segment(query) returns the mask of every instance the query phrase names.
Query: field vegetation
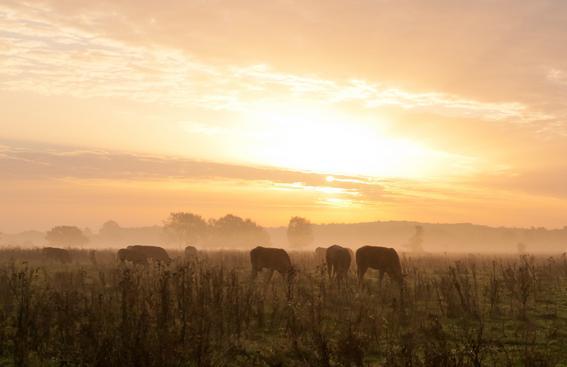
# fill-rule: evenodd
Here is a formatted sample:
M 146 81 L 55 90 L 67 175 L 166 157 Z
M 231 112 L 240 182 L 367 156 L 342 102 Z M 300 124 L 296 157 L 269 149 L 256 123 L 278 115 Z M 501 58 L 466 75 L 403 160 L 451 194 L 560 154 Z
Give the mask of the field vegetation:
M 61 264 L 43 259 L 40 250 L 2 249 L 0 253 L 0 365 L 7 366 L 567 366 L 567 259 L 563 256 L 499 256 L 426 254 L 413 256 L 402 254 L 402 266 L 406 275 L 402 292 L 388 277 L 379 288 L 376 272 L 369 271 L 362 286 L 358 285 L 353 268 L 346 281 L 338 283 L 327 278 L 325 268 L 310 252 L 290 252 L 292 261 L 300 271 L 292 281 L 275 274 L 270 283 L 264 275 L 251 280 L 248 251 L 204 251 L 197 260 L 184 260 L 181 252 L 169 251 L 175 259 L 170 265 L 154 263 L 146 267 L 117 263 L 114 251 L 71 250 L 72 264 Z

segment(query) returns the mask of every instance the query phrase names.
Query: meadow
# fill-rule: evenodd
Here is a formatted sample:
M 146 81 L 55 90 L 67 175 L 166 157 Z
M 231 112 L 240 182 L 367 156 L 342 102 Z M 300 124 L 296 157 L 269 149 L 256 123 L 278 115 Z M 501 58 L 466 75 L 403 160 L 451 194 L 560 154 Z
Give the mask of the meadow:
M 180 252 L 168 251 L 176 259 L 169 265 L 154 263 L 147 267 L 118 264 L 112 250 L 96 251 L 95 262 L 87 250 L 72 250 L 73 263 L 61 264 L 44 260 L 40 250 L 0 249 L 0 366 L 567 366 L 567 260 L 565 256 L 493 255 L 401 254 L 402 266 L 406 275 L 403 291 L 387 278 L 379 288 L 376 271 L 369 271 L 361 287 L 352 271 L 345 283 L 327 279 L 325 267 L 309 252 L 289 252 L 299 272 L 290 282 L 276 273 L 270 283 L 263 274 L 252 281 L 248 251 L 205 251 L 197 261 L 185 261 Z

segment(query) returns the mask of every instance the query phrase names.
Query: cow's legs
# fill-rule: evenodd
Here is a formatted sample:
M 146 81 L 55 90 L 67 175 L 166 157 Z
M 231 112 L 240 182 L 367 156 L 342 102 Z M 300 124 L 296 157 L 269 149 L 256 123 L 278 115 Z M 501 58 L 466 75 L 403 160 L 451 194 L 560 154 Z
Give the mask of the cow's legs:
M 331 279 L 333 275 L 333 268 L 332 264 L 328 263 L 327 264 L 327 270 L 329 279 Z
M 267 282 L 270 282 L 273 276 L 274 272 L 274 271 L 275 270 L 271 269 L 270 268 L 267 280 Z
M 381 289 L 382 288 L 382 284 L 384 275 L 384 271 L 382 270 L 380 270 L 379 277 L 379 289 Z

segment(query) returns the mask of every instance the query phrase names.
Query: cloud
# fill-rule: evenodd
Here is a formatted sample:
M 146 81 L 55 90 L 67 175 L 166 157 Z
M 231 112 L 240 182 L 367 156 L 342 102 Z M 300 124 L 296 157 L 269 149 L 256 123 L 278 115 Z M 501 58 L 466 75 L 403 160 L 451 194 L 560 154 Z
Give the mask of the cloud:
M 563 70 L 555 68 L 550 68 L 547 73 L 546 78 L 551 82 L 562 86 L 567 85 L 567 73 Z
M 5 183 L 26 180 L 39 181 L 65 179 L 91 180 L 196 182 L 219 181 L 250 183 L 262 183 L 277 191 L 309 192 L 348 199 L 354 203 L 389 202 L 451 201 L 489 199 L 497 190 L 500 194 L 518 192 L 567 198 L 567 191 L 561 188 L 566 178 L 560 173 L 566 170 L 555 168 L 556 173 L 552 174 L 544 167 L 537 171 L 517 172 L 505 169 L 498 173 L 486 174 L 481 176 L 442 180 L 426 180 L 330 175 L 267 167 L 220 163 L 167 156 L 140 154 L 14 141 L 0 141 L 0 179 Z
M 117 213 L 126 218 L 154 223 L 172 210 L 190 210 L 212 216 L 222 215 L 230 207 L 240 213 L 274 224 L 282 224 L 292 215 L 305 215 L 317 221 L 348 221 L 382 219 L 413 219 L 433 221 L 468 221 L 486 223 L 534 223 L 525 212 L 533 210 L 551 223 L 559 223 L 553 218 L 564 209 L 567 193 L 559 187 L 565 180 L 560 176 L 503 173 L 497 176 L 455 181 L 398 179 L 381 179 L 357 176 L 328 175 L 266 167 L 258 167 L 193 160 L 176 157 L 160 156 L 5 140 L 0 142 L 0 195 L 6 199 L 2 209 L 14 227 L 23 228 L 30 223 L 30 212 L 43 217 L 56 214 L 67 221 L 77 218 L 78 211 L 82 213 L 82 221 L 92 217 L 97 223 Z
M 344 78 L 327 78 L 314 74 L 282 72 L 266 64 L 243 65 L 225 61 L 214 61 L 187 53 L 186 50 L 165 45 L 128 42 L 110 31 L 112 24 L 105 12 L 92 10 L 82 13 L 75 23 L 68 23 L 54 4 L 40 3 L 33 6 L 0 5 L 0 89 L 7 91 L 26 91 L 48 95 L 62 95 L 83 98 L 107 97 L 178 106 L 193 106 L 204 109 L 245 112 L 262 101 L 299 101 L 308 100 L 316 104 L 357 104 L 359 109 L 373 109 L 387 107 L 422 111 L 442 115 L 477 118 L 490 121 L 529 122 L 541 124 L 554 119 L 553 114 L 535 109 L 519 101 L 495 102 L 485 101 L 433 89 L 429 91 L 414 91 L 381 81 Z
M 330 175 L 266 167 L 251 166 L 194 160 L 176 157 L 128 153 L 114 151 L 86 149 L 76 147 L 12 141 L 2 141 L 0 160 L 0 179 L 4 182 L 59 180 L 72 179 L 95 182 L 99 180 L 111 181 L 154 182 L 192 182 L 201 183 L 206 186 L 206 182 L 229 182 L 233 184 L 240 182 L 244 185 L 258 183 L 277 191 L 299 192 L 321 195 L 325 198 L 332 197 L 347 199 L 354 203 L 390 201 L 431 196 L 436 185 L 414 180 L 392 179 L 382 179 L 359 176 Z
M 265 167 L 258 167 L 202 161 L 175 157 L 138 154 L 103 150 L 98 150 L 34 143 L 6 141 L 0 144 L 0 179 L 7 180 L 29 179 L 33 180 L 71 178 L 86 179 L 145 180 L 167 179 L 174 180 L 207 180 L 222 179 L 276 182 L 283 185 L 293 185 L 297 183 L 310 186 L 319 186 L 328 183 L 325 175 Z M 354 178 L 336 176 L 340 180 L 354 180 Z

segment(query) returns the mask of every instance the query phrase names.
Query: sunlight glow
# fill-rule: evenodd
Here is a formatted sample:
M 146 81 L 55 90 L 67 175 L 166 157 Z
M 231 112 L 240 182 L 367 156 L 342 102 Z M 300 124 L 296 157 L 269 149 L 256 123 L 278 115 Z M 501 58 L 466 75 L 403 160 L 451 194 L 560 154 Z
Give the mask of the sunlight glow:
M 291 169 L 334 174 L 416 178 L 434 174 L 443 169 L 443 161 L 449 158 L 447 154 L 431 150 L 412 140 L 393 137 L 386 132 L 383 122 L 378 119 L 368 120 L 334 110 L 301 105 L 289 107 L 271 105 L 260 108 L 252 114 L 255 129 L 261 138 L 254 142 L 251 149 L 252 157 L 262 157 L 261 163 Z M 328 176 L 327 181 L 332 182 L 335 178 Z
M 295 190 L 299 190 L 319 193 L 331 195 L 345 195 L 354 196 L 358 195 L 358 191 L 342 188 L 336 187 L 318 186 L 314 186 L 306 185 L 300 182 L 288 184 L 284 183 L 276 183 L 273 185 L 275 190 L 290 191 Z
M 322 201 L 323 204 L 335 207 L 348 207 L 352 206 L 353 202 L 351 200 L 339 198 L 331 197 L 332 198 L 327 198 Z

